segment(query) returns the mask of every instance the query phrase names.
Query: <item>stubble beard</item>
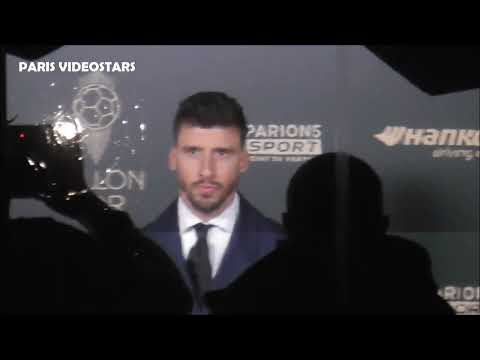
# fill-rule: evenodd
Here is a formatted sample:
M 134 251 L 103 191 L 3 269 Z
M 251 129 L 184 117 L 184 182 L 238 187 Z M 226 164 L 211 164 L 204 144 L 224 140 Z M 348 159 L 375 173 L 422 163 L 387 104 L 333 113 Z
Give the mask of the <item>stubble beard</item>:
M 206 197 L 204 198 L 200 195 L 196 195 L 194 191 L 195 187 L 200 183 L 195 183 L 188 187 L 184 184 L 180 184 L 181 190 L 187 199 L 189 204 L 196 212 L 201 214 L 205 216 L 210 216 L 216 212 L 224 206 L 232 193 L 234 192 L 236 187 L 236 183 L 231 185 L 229 188 L 225 188 L 223 185 L 213 182 L 209 182 L 215 184 L 220 194 L 216 200 L 212 200 Z

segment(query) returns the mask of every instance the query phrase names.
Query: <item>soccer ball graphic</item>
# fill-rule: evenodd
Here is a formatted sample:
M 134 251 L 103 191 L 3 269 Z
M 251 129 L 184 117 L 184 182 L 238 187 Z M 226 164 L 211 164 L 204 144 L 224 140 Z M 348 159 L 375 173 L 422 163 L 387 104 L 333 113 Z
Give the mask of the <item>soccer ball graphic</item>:
M 73 100 L 72 107 L 74 113 L 80 120 L 84 126 L 93 130 L 100 130 L 111 126 L 120 114 L 120 102 L 118 96 L 113 90 L 106 86 L 101 84 L 90 84 L 80 89 L 78 93 Z

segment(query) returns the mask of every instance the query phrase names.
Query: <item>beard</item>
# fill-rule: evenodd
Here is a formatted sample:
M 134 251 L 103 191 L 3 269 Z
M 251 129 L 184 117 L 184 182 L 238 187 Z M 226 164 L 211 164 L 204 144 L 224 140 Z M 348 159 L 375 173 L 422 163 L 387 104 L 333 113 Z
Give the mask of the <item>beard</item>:
M 236 187 L 236 183 L 232 184 L 229 186 L 225 186 L 217 182 L 209 181 L 200 181 L 193 183 L 189 186 L 183 183 L 180 184 L 180 188 L 185 194 L 193 209 L 202 214 L 209 215 L 222 208 L 226 203 L 230 196 L 234 191 Z M 207 184 L 215 187 L 215 191 L 211 194 L 202 194 L 197 191 L 198 187 Z

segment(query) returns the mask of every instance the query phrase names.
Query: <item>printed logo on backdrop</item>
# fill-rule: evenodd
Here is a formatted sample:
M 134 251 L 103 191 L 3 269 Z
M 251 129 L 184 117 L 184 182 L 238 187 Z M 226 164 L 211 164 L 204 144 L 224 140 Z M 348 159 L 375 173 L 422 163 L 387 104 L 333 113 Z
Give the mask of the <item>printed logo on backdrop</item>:
M 439 289 L 438 294 L 449 303 L 452 308 L 456 311 L 457 315 L 480 315 L 480 287 L 476 286 L 465 286 L 461 287 L 455 286 L 446 286 Z
M 128 195 L 145 190 L 146 174 L 144 169 L 131 168 L 131 164 L 136 162 L 137 144 L 136 134 L 140 142 L 145 140 L 146 125 L 140 121 L 141 117 L 139 110 L 142 105 L 123 106 L 122 101 L 116 89 L 114 79 L 102 73 L 94 72 L 79 78 L 71 104 L 71 114 L 64 110 L 56 112 L 53 118 L 53 127 L 60 138 L 73 139 L 76 135 L 80 135 L 78 142 L 83 152 L 82 160 L 86 155 L 92 160 L 94 172 L 86 174 L 86 181 L 90 189 L 111 207 L 121 210 L 126 210 Z M 52 121 L 52 117 L 46 117 L 45 123 Z M 61 104 L 58 109 L 65 109 Z M 54 88 L 54 82 L 49 85 Z
M 121 103 L 115 89 L 113 81 L 106 76 L 92 74 L 88 77 L 79 79 L 80 89 L 73 100 L 72 107 L 73 113 L 80 121 L 84 128 L 89 129 L 89 136 L 84 140 L 87 150 L 93 161 L 97 164 L 104 154 L 105 150 L 111 139 L 111 129 L 115 122 L 119 117 L 121 110 Z
M 418 146 L 427 148 L 436 147 L 432 151 L 432 157 L 437 159 L 440 158 L 453 158 L 468 161 L 480 158 L 479 141 L 479 129 L 417 129 L 400 126 L 386 126 L 384 130 L 372 136 L 388 147 L 399 146 Z
M 262 162 L 299 162 L 308 160 L 317 155 L 322 154 L 321 125 L 317 124 L 309 124 L 305 125 L 293 124 L 249 124 L 248 128 L 246 145 L 249 153 L 251 161 Z
M 75 117 L 79 119 L 81 123 L 88 132 L 88 136 L 83 141 L 88 154 L 95 164 L 93 178 L 89 180 L 90 188 L 110 206 L 120 210 L 125 210 L 127 203 L 127 192 L 145 191 L 146 174 L 144 170 L 119 167 L 119 162 L 123 159 L 118 150 L 124 150 L 128 148 L 127 154 L 134 157 L 136 153 L 135 145 L 130 145 L 128 133 L 119 139 L 112 139 L 112 130 L 116 127 L 128 124 L 132 119 L 127 119 L 122 108 L 122 102 L 116 90 L 113 78 L 99 72 L 95 72 L 79 78 L 79 88 L 72 102 L 72 110 Z M 98 167 L 99 162 L 104 156 L 107 149 L 112 148 L 117 153 L 113 162 L 107 167 Z M 145 123 L 139 123 L 139 129 L 142 133 L 140 140 L 145 141 L 143 132 L 147 129 Z M 133 109 L 139 109 L 141 105 L 135 105 Z

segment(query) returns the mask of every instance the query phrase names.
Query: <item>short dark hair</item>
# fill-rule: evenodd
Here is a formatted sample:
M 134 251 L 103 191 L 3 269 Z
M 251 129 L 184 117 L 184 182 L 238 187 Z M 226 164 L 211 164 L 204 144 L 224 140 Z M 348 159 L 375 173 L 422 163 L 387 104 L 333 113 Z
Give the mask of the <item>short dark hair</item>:
M 179 107 L 176 113 L 174 121 L 174 138 L 176 143 L 181 125 L 205 128 L 220 127 L 234 127 L 240 130 L 240 137 L 241 145 L 244 146 L 245 144 L 247 129 L 246 119 L 242 108 L 237 100 L 221 92 L 199 92 L 188 97 L 179 103 Z

